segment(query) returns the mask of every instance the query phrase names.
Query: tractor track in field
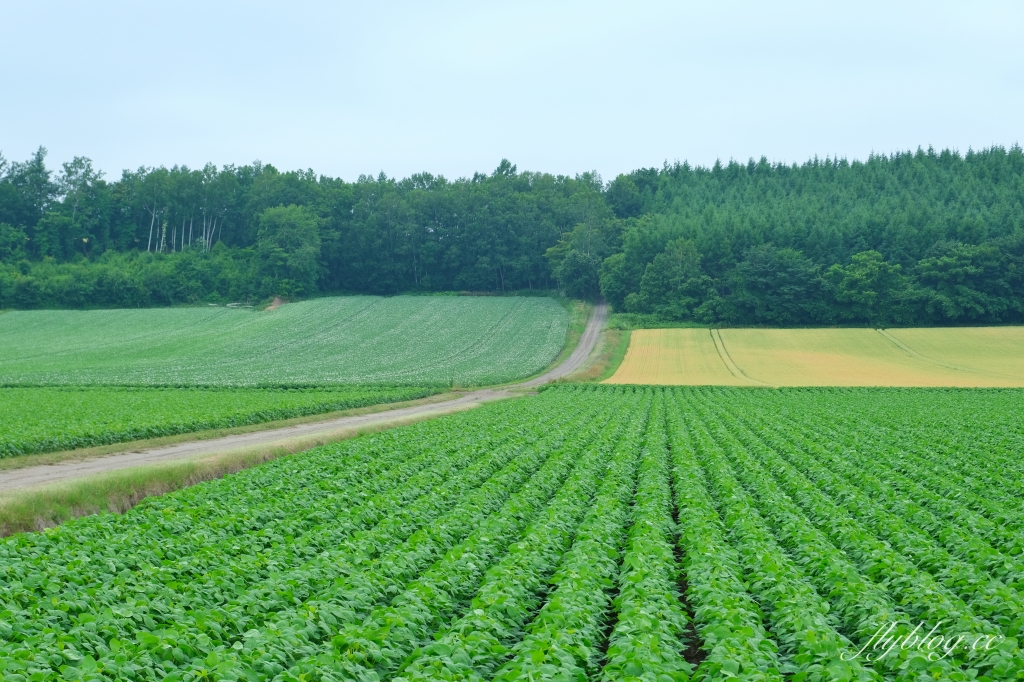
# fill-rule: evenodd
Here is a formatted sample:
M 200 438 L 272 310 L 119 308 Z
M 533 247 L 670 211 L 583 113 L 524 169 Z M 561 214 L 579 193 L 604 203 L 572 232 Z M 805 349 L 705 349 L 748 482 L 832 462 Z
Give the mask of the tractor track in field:
M 342 417 L 329 420 L 180 443 L 99 456 L 93 458 L 30 466 L 0 472 L 0 493 L 73 480 L 92 475 L 143 466 L 211 456 L 238 449 L 264 446 L 269 447 L 299 438 L 310 438 L 395 422 L 397 426 L 405 420 L 436 417 L 471 408 L 484 403 L 522 395 L 524 389 L 532 389 L 566 376 L 583 366 L 595 346 L 607 316 L 607 303 L 596 304 L 578 344 L 566 360 L 540 376 L 526 381 L 494 388 L 485 388 L 471 391 L 451 400 L 383 411 L 375 413 Z

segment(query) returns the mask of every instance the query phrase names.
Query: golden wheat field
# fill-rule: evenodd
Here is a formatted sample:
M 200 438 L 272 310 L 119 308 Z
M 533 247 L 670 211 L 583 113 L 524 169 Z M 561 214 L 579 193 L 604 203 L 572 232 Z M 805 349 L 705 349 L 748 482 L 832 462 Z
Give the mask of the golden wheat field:
M 863 329 L 657 329 L 633 331 L 625 358 L 616 373 L 604 383 L 627 384 L 785 386 L 1024 387 L 1024 327 L 989 327 L 985 328 L 941 328 L 885 330 Z

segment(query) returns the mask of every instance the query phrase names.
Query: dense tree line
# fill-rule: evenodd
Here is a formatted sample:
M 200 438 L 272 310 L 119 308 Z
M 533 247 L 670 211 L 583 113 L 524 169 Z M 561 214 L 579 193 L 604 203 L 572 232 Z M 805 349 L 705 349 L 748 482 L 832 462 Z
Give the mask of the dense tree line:
M 1016 145 L 1008 150 L 997 147 L 964 155 L 931 150 L 869 158 L 866 162 L 815 159 L 800 166 L 770 164 L 765 160 L 697 168 L 681 164 L 619 176 L 607 187 L 606 198 L 619 217 L 634 221 L 623 233 L 621 251 L 606 254 L 599 267 L 600 289 L 617 309 L 700 322 L 778 325 L 861 323 L 884 325 L 1024 321 L 1024 155 Z
M 380 294 L 462 290 L 497 292 L 558 288 L 575 297 L 602 293 L 617 310 L 663 320 L 724 324 L 950 324 L 1024 321 L 1024 153 L 1016 146 L 960 154 L 947 150 L 872 156 L 864 162 L 826 159 L 791 165 L 754 162 L 698 167 L 678 163 L 621 175 L 605 186 L 595 172 L 569 177 L 522 171 L 504 160 L 493 173 L 452 181 L 425 173 L 403 179 L 363 177 L 351 183 L 306 171 L 282 172 L 269 165 L 143 168 L 108 182 L 84 157 L 48 170 L 42 147 L 29 161 L 13 163 L 0 157 L 0 307 L 147 306 L 340 292 Z
M 426 173 L 403 179 L 361 177 L 354 184 L 308 172 L 281 172 L 267 164 L 194 170 L 184 167 L 140 169 L 109 183 L 86 159 L 77 158 L 54 173 L 45 167 L 45 149 L 41 149 L 25 163 L 0 163 L 0 307 L 151 305 L 210 300 L 312 295 L 318 292 L 503 291 L 555 288 L 545 251 L 573 226 L 611 216 L 600 179 L 590 173 L 573 178 L 523 172 L 505 160 L 493 173 L 452 182 Z

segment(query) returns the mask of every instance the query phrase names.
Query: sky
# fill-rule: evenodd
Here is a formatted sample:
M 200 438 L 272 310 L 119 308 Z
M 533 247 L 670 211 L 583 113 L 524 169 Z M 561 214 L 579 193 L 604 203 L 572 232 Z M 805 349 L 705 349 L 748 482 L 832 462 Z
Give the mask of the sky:
M 192 2 L 69 2 L 0 0 L 0 151 L 9 160 L 24 160 L 41 144 L 52 168 L 76 156 L 87 156 L 112 179 L 139 166 L 270 163 L 283 170 L 306 169 L 352 181 L 362 174 L 401 177 L 425 171 L 454 178 L 492 171 L 504 157 L 524 169 L 570 175 L 593 170 L 609 181 L 622 172 L 679 161 L 703 165 L 764 156 L 774 162 L 802 162 L 814 156 L 856 158 L 924 147 L 967 149 L 1024 142 L 1024 2 L 728 2 L 529 2 Z

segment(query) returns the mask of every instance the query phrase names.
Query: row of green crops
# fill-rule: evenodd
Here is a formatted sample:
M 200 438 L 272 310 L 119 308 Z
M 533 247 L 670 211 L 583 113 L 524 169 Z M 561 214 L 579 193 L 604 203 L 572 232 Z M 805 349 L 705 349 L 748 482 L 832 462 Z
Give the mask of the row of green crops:
M 504 383 L 538 373 L 554 359 L 567 340 L 568 312 L 553 299 L 540 297 L 440 297 L 418 296 L 379 297 L 355 296 L 318 299 L 284 306 L 269 312 L 218 307 L 76 311 L 15 311 L 0 317 L 0 385 L 282 386 L 315 386 L 339 384 L 480 385 Z
M 417 399 L 436 393 L 441 389 L 405 386 L 391 387 L 348 386 L 313 389 L 167 389 L 100 387 L 63 388 L 51 387 L 36 388 L 18 387 L 0 389 L 0 458 L 25 454 L 70 449 L 199 431 L 205 429 L 232 427 L 386 403 Z
M 560 385 L 528 397 L 316 449 L 142 503 L 122 516 L 105 514 L 0 541 L 0 680 L 117 679 L 150 680 L 647 680 L 660 682 L 698 680 L 1024 680 L 1024 542 L 1023 390 L 757 389 Z M 881 627 L 889 639 L 871 640 Z

